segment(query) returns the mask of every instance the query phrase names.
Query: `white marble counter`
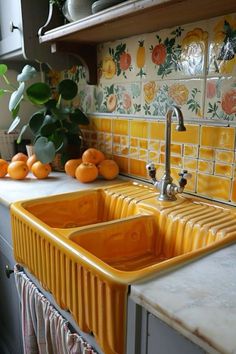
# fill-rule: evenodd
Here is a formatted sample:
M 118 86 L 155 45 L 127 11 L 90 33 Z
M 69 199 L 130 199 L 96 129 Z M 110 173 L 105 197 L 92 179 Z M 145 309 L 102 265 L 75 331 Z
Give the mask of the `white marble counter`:
M 137 303 L 141 305 L 156 316 L 161 319 L 184 335 L 210 353 L 223 353 L 231 354 L 236 353 L 236 245 L 232 245 L 202 258 L 178 269 L 156 278 L 133 286 L 131 288 L 131 298 Z
M 101 186 L 106 185 L 110 185 L 122 182 L 125 182 L 121 178 L 110 181 L 106 181 L 102 178 L 95 181 L 91 183 L 82 183 L 75 179 L 66 175 L 65 173 L 56 172 L 52 172 L 47 179 L 41 179 L 43 180 L 36 179 L 30 172 L 25 180 L 14 180 L 8 177 L 0 178 L 0 202 L 6 205 L 8 205 L 13 202 L 28 199 L 64 193 L 69 192 L 77 191 L 83 189 L 95 188 Z

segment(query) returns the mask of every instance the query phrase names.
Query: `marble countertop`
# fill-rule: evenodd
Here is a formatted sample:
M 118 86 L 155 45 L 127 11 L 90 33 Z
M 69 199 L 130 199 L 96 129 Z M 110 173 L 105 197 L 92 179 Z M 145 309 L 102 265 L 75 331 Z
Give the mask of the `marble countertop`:
M 209 353 L 225 353 L 229 354 L 236 353 L 236 243 L 197 260 L 182 267 L 155 278 L 142 283 L 131 286 L 131 291 L 130 295 L 133 300 L 144 307 L 150 312 L 174 328 L 200 346 Z
M 162 320 L 210 353 L 218 353 L 231 354 L 236 353 L 236 245 L 232 245 L 188 264 L 145 282 L 131 285 L 130 295 L 132 299 Z M 0 203 L 7 206 L 16 201 L 69 192 L 124 182 L 128 178 L 121 178 L 111 181 L 106 181 L 99 179 L 92 183 L 83 184 L 63 173 L 53 172 L 48 179 L 38 180 L 30 174 L 23 181 L 15 181 L 7 177 L 0 179 Z
M 112 185 L 118 183 L 124 182 L 124 179 L 120 178 L 110 181 L 106 181 L 102 178 L 95 181 L 91 183 L 82 183 L 74 178 L 68 176 L 64 173 L 58 172 L 52 172 L 47 179 L 41 179 L 43 180 L 36 179 L 30 172 L 25 180 L 14 180 L 8 177 L 0 178 L 0 202 L 5 205 L 9 206 L 13 202 L 22 200 L 29 199 L 63 193 L 76 191 L 86 189 Z

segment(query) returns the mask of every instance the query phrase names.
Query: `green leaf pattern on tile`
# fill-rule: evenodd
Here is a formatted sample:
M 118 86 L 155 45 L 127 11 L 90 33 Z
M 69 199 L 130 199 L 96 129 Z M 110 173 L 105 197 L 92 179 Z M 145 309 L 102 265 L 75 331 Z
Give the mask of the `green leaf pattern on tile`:
M 150 47 L 151 57 L 152 61 L 157 69 L 157 75 L 163 78 L 167 76 L 173 72 L 171 71 L 177 71 L 181 70 L 181 65 L 180 61 L 181 57 L 181 45 L 176 43 L 178 38 L 180 37 L 183 30 L 183 28 L 179 27 L 177 29 L 171 32 L 172 38 L 165 38 L 163 42 L 162 38 L 157 34 L 156 37 L 158 44 L 154 46 L 152 44 Z

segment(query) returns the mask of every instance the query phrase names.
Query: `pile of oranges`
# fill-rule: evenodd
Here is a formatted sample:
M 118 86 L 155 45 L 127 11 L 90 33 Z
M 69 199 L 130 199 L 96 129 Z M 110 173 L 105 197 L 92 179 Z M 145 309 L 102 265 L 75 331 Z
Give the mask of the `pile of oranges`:
M 85 183 L 94 181 L 99 175 L 107 180 L 111 180 L 117 177 L 119 171 L 119 167 L 115 161 L 110 159 L 106 159 L 105 155 L 100 150 L 93 148 L 89 148 L 82 154 L 82 158 L 68 160 L 65 165 L 65 170 L 66 174 L 79 180 L 80 182 Z
M 108 159 L 105 156 L 100 150 L 93 148 L 88 148 L 83 154 L 81 158 L 68 160 L 65 165 L 65 170 L 66 174 L 77 179 L 78 180 L 83 183 L 91 182 L 97 179 L 98 176 L 102 176 L 104 179 L 109 180 L 116 178 L 119 173 L 119 168 L 117 164 L 114 160 Z M 26 178 L 30 171 L 37 179 L 46 179 L 52 170 L 50 164 L 43 164 L 42 162 L 38 161 L 35 154 L 28 158 L 28 156 L 20 152 L 13 156 L 10 162 L 0 158 L 0 179 L 7 175 L 14 180 L 22 180 Z
M 41 179 L 47 178 L 51 170 L 51 166 L 48 164 L 44 164 L 37 160 L 36 155 L 32 155 L 29 159 L 28 156 L 23 153 L 19 152 L 13 156 L 11 162 L 8 162 L 4 159 L 0 159 L 0 178 L 4 177 L 8 174 L 10 178 L 16 180 L 20 180 L 25 179 L 29 172 L 31 171 L 36 178 Z

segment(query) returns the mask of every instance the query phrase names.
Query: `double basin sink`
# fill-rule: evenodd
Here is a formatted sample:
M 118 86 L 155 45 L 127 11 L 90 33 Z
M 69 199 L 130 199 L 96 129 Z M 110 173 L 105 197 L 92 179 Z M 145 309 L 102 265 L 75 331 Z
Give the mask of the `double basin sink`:
M 70 311 L 83 331 L 93 333 L 105 354 L 123 354 L 125 349 L 124 340 L 125 336 L 126 302 L 129 285 L 133 283 L 156 275 L 192 260 L 236 240 L 236 213 L 232 207 L 223 207 L 219 204 L 206 201 L 200 198 L 179 196 L 175 202 L 159 202 L 155 189 L 137 183 L 125 182 L 113 186 L 70 193 L 14 203 L 11 208 L 15 259 L 31 271 L 48 291 L 52 292 L 56 300 L 61 307 Z

